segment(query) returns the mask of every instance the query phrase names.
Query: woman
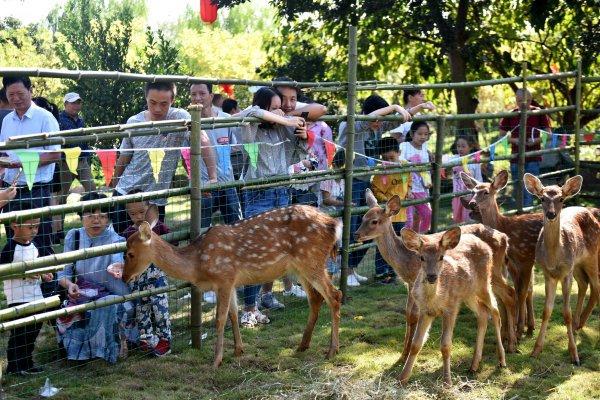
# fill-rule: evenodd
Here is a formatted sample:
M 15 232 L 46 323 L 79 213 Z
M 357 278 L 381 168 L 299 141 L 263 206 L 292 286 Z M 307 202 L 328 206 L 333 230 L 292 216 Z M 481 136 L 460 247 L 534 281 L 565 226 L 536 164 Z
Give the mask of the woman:
M 135 341 L 135 321 L 133 317 L 134 308 L 131 302 L 116 304 L 58 319 L 59 341 L 66 351 L 68 360 L 86 360 L 96 358 L 102 358 L 111 363 L 115 363 L 120 353 L 124 356 L 126 349 L 126 340 Z M 130 293 L 127 284 L 120 279 L 116 279 L 108 273 L 107 268 L 114 264 L 123 262 L 123 253 L 115 253 L 77 261 L 58 273 L 59 284 L 68 291 L 68 306 L 84 303 L 101 298 L 105 299 Z M 93 210 L 86 210 L 79 214 L 84 227 L 70 230 L 65 239 L 64 251 L 66 252 L 123 242 L 124 238 L 116 234 L 110 225 L 108 210 L 104 206 Z M 81 201 L 104 199 L 105 195 L 92 192 L 82 196 Z

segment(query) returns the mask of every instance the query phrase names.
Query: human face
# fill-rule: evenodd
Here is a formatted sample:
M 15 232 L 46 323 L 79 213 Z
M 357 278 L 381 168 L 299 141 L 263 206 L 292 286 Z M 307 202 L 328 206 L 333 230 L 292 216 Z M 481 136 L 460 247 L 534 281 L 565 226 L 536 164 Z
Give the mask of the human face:
M 516 102 L 518 107 L 520 107 L 522 101 L 525 96 L 525 103 L 528 108 L 531 104 L 532 99 L 531 96 L 525 95 L 526 96 L 520 95 L 516 95 Z
M 469 153 L 471 149 L 467 141 L 466 140 L 461 138 L 457 140 L 456 144 L 456 148 L 458 155 L 463 156 L 469 154 Z
M 173 96 L 172 92 L 168 90 L 164 90 L 150 89 L 146 96 L 148 110 L 151 121 L 156 121 L 165 120 L 169 109 L 171 107 L 173 100 Z
M 399 158 L 399 152 L 393 151 L 389 151 L 387 152 L 382 154 L 382 158 L 384 161 L 391 162 L 398 162 Z
M 146 213 L 149 207 L 145 202 L 135 202 L 133 203 L 128 203 L 126 206 L 127 213 L 134 224 L 137 228 L 144 220 L 145 222 Z
M 14 239 L 18 242 L 24 244 L 30 243 L 35 237 L 38 233 L 40 218 L 36 219 L 32 219 L 21 222 L 20 223 L 14 222 L 11 223 L 11 227 L 14 233 Z
M 109 219 L 107 213 L 102 212 L 99 210 L 92 211 L 84 211 L 82 218 L 83 226 L 87 234 L 91 237 L 95 237 L 101 235 L 105 230 L 108 225 Z
M 416 146 L 420 146 L 426 142 L 428 140 L 429 136 L 429 130 L 426 126 L 422 126 L 417 129 L 417 131 L 413 132 L 413 136 L 412 143 L 416 145 Z
M 282 104 L 281 100 L 279 96 L 276 95 L 271 98 L 271 102 L 269 110 L 267 110 L 271 112 L 282 108 Z
M 408 98 L 408 104 L 406 104 L 410 107 L 413 107 L 417 105 L 421 104 L 425 101 L 424 92 L 420 90 L 419 92 L 418 92 L 414 95 L 409 95 Z
M 81 110 L 82 104 L 82 100 L 78 100 L 74 102 L 65 102 L 64 104 L 65 112 L 69 115 L 73 117 L 77 116 Z
M 30 108 L 32 100 L 32 95 L 31 91 L 26 88 L 22 82 L 17 82 L 10 85 L 6 88 L 6 93 L 10 106 L 15 109 L 15 110 L 19 116 L 24 115 L 26 111 Z
M 212 104 L 213 96 L 212 92 L 211 94 L 205 84 L 195 84 L 190 87 L 190 92 L 191 100 L 192 104 L 199 104 L 206 108 L 211 108 Z
M 281 93 L 282 101 L 281 109 L 286 114 L 288 114 L 296 109 L 297 101 L 297 92 L 295 88 L 289 87 L 278 87 L 278 91 Z

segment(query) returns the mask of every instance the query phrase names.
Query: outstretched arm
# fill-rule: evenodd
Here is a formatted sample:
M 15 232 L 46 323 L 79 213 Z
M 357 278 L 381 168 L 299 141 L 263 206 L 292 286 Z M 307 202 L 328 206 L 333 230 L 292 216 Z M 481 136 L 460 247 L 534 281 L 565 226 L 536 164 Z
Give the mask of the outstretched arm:
M 217 172 L 216 159 L 215 152 L 205 131 L 201 131 L 201 154 L 207 168 L 210 183 L 214 183 L 217 182 Z
M 327 113 L 327 107 L 323 105 L 316 103 L 311 103 L 290 112 L 286 115 L 293 116 L 300 116 L 304 112 L 308 112 L 307 120 L 315 121 L 319 118 Z
M 393 113 L 398 113 L 402 115 L 404 119 L 404 121 L 408 121 L 412 119 L 412 115 L 402 107 L 398 105 L 394 104 L 376 110 L 370 113 L 369 116 L 384 116 Z

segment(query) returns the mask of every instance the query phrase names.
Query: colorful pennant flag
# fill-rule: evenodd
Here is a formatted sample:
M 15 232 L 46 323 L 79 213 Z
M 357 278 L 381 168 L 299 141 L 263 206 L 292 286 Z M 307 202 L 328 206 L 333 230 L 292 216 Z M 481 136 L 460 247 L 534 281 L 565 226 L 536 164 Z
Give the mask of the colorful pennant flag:
M 189 179 L 190 175 L 190 160 L 191 156 L 190 155 L 191 153 L 190 148 L 184 148 L 186 149 L 181 149 L 181 154 L 183 159 L 183 163 L 187 173 Z
M 148 151 L 148 155 L 150 159 L 151 165 L 153 171 L 153 175 L 156 183 L 159 183 L 159 176 L 165 154 L 165 151 L 162 149 L 153 149 Z
M 71 148 L 67 148 L 61 149 L 65 155 L 66 162 L 69 169 L 74 175 L 78 175 L 77 169 L 79 157 L 81 153 L 81 147 L 75 147 Z
M 557 135 L 553 134 L 551 136 L 551 148 L 556 148 L 557 146 L 558 139 Z
M 21 162 L 24 175 L 25 175 L 26 181 L 30 191 L 31 191 L 34 183 L 37 170 L 39 163 L 40 158 L 39 153 L 32 151 L 24 151 L 16 150 L 15 153 Z
M 117 158 L 117 150 L 97 150 L 97 155 L 101 163 L 102 168 L 104 175 L 106 186 L 109 186 L 112 179 Z
M 509 134 L 507 134 L 502 140 L 504 148 L 504 154 L 507 155 L 509 154 Z
M 246 143 L 243 145 L 246 152 L 248 153 L 250 161 L 250 165 L 254 168 L 256 168 L 257 164 L 258 150 L 258 144 L 256 143 Z
M 325 147 L 327 159 L 328 161 L 328 165 L 331 166 L 336 150 L 336 145 L 333 143 L 329 141 L 325 141 Z
M 316 135 L 315 134 L 313 131 L 309 130 L 307 132 L 307 145 L 310 150 L 313 147 L 315 140 Z
M 217 165 L 221 168 L 228 170 L 230 169 L 231 159 L 231 149 L 230 145 L 220 145 L 215 147 L 217 159 Z
M 467 173 L 469 173 L 468 164 L 469 160 L 468 156 L 464 156 L 466 157 L 462 157 L 461 160 L 463 170 Z
M 495 143 L 493 144 L 491 144 L 489 148 L 489 157 L 490 161 L 494 161 L 495 157 L 495 153 L 496 145 Z
M 567 144 L 568 140 L 568 136 L 563 134 L 561 137 L 561 147 L 565 147 Z
M 592 133 L 585 133 L 583 136 L 586 143 L 592 142 L 594 138 L 594 134 Z
M 546 148 L 547 140 L 547 133 L 542 131 L 540 133 L 541 146 L 543 150 L 544 149 Z
M 473 156 L 474 161 L 479 162 L 480 162 L 481 158 L 481 151 L 477 151 Z

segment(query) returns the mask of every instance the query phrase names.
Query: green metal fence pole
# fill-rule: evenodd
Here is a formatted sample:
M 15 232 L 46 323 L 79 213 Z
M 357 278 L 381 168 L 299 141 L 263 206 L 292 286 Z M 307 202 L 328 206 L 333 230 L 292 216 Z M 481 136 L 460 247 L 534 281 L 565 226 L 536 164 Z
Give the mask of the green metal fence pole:
M 441 182 L 441 175 L 442 161 L 444 142 L 445 116 L 439 116 L 436 120 L 436 128 L 437 132 L 435 156 L 432 172 L 433 173 L 432 182 L 433 186 L 432 203 L 431 231 L 436 232 L 439 226 L 440 208 Z
M 190 143 L 190 181 L 191 185 L 190 194 L 190 212 L 191 216 L 190 227 L 190 241 L 199 236 L 201 232 L 201 171 L 200 167 L 201 159 L 201 115 L 202 105 L 191 105 L 189 108 L 192 120 Z M 202 311 L 201 307 L 202 295 L 201 291 L 195 286 L 191 286 L 191 304 L 190 319 L 192 347 L 196 349 L 201 349 L 201 333 Z
M 575 103 L 576 107 L 574 126 L 575 136 L 575 173 L 578 175 L 580 172 L 580 128 L 581 106 L 581 96 L 582 84 L 581 80 L 582 76 L 581 63 L 581 57 L 577 61 L 576 91 Z
M 345 184 L 343 219 L 342 252 L 342 259 L 340 279 L 340 288 L 343 295 L 342 302 L 345 302 L 347 298 L 347 279 L 348 271 L 350 236 L 351 235 L 350 228 L 352 200 L 352 188 L 354 152 L 355 117 L 357 67 L 357 58 L 356 27 L 349 26 L 348 69 L 347 121 L 346 132 L 347 139 L 345 151 L 346 155 L 344 176 Z
M 518 162 L 518 181 L 513 189 L 516 190 L 516 197 L 518 213 L 522 213 L 524 204 L 524 193 L 523 178 L 525 171 L 526 132 L 527 113 L 528 109 L 527 104 L 527 96 L 525 92 L 519 105 L 520 111 L 519 138 L 518 155 L 519 153 Z M 526 87 L 527 83 L 527 62 L 522 62 L 522 88 L 524 92 L 528 89 Z

